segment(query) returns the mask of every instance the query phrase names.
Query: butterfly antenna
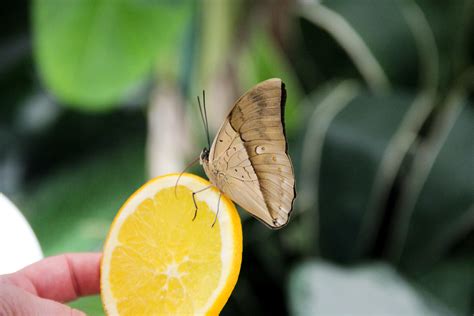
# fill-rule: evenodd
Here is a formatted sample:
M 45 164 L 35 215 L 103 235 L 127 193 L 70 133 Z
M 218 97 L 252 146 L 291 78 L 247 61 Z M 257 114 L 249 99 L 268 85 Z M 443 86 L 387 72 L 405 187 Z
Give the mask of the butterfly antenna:
M 197 96 L 198 104 L 201 117 L 201 121 L 202 120 L 206 135 L 207 137 L 207 130 L 208 130 L 203 107 L 201 104 L 199 96 Z
M 177 189 L 178 183 L 180 179 L 186 170 L 188 169 L 198 162 L 200 157 L 198 155 L 198 157 L 194 159 L 191 163 L 189 163 L 179 175 L 176 181 L 174 191 L 176 199 L 177 197 Z
M 204 114 L 206 125 L 206 133 L 208 144 L 208 145 L 209 150 L 211 146 L 210 139 L 209 127 L 208 120 L 207 112 L 205 98 L 205 90 L 203 90 L 203 102 Z

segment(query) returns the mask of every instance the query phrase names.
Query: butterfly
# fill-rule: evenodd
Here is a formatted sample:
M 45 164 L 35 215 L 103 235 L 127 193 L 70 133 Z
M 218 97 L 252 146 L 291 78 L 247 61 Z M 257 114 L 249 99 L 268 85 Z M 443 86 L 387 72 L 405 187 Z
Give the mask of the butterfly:
M 296 194 L 294 172 L 289 155 L 284 123 L 284 110 L 286 99 L 286 93 L 285 86 L 281 79 L 273 78 L 262 82 L 253 87 L 238 99 L 220 128 L 210 148 L 204 148 L 200 155 L 200 162 L 207 176 L 214 186 L 255 217 L 271 228 L 276 229 L 283 227 L 288 223 Z M 204 126 L 207 128 L 207 118 Z

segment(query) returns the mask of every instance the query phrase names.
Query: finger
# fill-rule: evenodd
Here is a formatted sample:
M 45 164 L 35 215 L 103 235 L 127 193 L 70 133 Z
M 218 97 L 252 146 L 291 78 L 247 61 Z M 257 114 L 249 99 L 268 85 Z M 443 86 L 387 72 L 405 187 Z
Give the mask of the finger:
M 0 315 L 62 315 L 81 316 L 85 316 L 85 314 L 78 310 L 70 308 L 70 307 L 54 301 L 40 298 L 34 295 L 12 285 L 7 285 L 0 286 Z
M 15 285 L 31 293 L 47 299 L 63 302 L 70 301 L 82 296 L 100 293 L 100 267 L 101 253 L 77 253 L 75 254 L 66 254 L 47 258 L 31 265 L 15 273 L 5 276 L 3 283 L 7 282 Z

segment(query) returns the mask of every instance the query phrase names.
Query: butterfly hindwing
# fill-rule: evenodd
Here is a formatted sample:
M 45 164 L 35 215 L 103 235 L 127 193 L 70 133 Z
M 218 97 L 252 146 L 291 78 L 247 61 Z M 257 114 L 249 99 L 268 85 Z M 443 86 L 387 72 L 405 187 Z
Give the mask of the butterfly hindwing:
M 249 91 L 236 104 L 231 113 L 231 125 L 241 136 L 247 149 L 252 165 L 259 180 L 259 186 L 273 220 L 271 226 L 278 227 L 287 223 L 292 207 L 295 196 L 295 186 L 293 169 L 287 151 L 287 145 L 283 119 L 286 94 L 283 82 L 278 79 L 271 79 L 261 83 Z
M 279 79 L 269 79 L 257 85 L 241 97 L 235 104 L 224 123 L 221 127 L 211 147 L 208 165 L 205 165 L 205 170 L 210 180 L 235 202 L 268 225 L 273 228 L 280 228 L 288 222 L 289 217 L 295 196 L 295 184 L 293 168 L 287 152 L 287 146 L 283 118 L 286 93 L 283 82 Z
M 208 164 L 204 164 L 204 168 L 210 180 L 223 192 L 242 207 L 265 222 L 272 220 L 266 207 L 265 201 L 259 187 L 258 178 L 252 165 L 243 141 L 233 129 L 227 119 L 226 119 L 215 139 L 210 151 Z

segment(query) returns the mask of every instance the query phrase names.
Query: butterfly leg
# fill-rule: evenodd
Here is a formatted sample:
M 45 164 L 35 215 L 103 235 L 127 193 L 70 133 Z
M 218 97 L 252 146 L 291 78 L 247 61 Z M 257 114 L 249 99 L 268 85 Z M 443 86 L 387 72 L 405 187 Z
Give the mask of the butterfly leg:
M 222 194 L 223 193 L 219 192 L 219 196 L 218 201 L 217 211 L 213 222 L 211 226 L 211 228 L 214 227 L 215 224 L 218 217 L 219 212 L 220 208 L 220 202 Z
M 188 164 L 185 168 L 179 175 L 176 181 L 174 189 L 175 196 L 177 199 L 177 189 L 178 183 L 180 179 L 187 169 L 194 165 L 194 164 L 198 162 L 200 157 L 198 156 L 197 158 L 193 160 L 190 164 Z
M 195 195 L 208 189 L 212 187 L 212 185 L 210 185 L 204 188 L 199 190 L 192 193 L 192 197 L 195 208 L 194 213 L 194 217 L 193 215 L 192 221 L 194 221 L 197 215 L 198 208 L 197 205 L 195 197 Z

